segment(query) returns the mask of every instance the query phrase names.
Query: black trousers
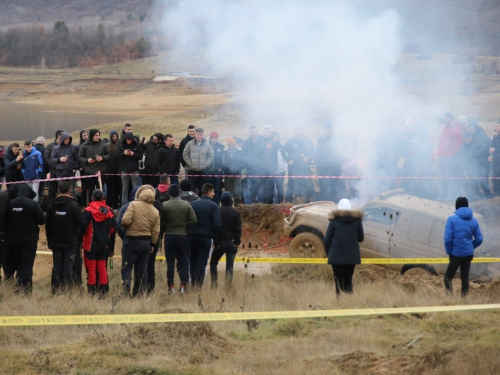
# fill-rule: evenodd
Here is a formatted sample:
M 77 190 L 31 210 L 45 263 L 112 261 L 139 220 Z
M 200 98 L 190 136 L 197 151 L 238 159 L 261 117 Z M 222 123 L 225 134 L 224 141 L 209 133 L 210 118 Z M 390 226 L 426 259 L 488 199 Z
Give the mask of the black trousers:
M 191 182 L 192 186 L 192 190 L 200 197 L 202 196 L 202 188 L 203 184 L 207 182 L 207 178 L 203 176 L 205 175 L 203 171 L 195 171 L 190 169 L 189 172 L 188 180 Z
M 167 282 L 168 286 L 174 285 L 175 269 L 175 263 L 177 259 L 177 270 L 181 284 L 186 285 L 189 281 L 189 243 L 187 235 L 166 234 L 165 237 L 165 252 L 167 267 Z
M 53 251 L 53 264 L 51 284 L 52 286 L 52 291 L 55 292 L 59 288 L 63 286 L 68 286 L 72 285 L 73 281 L 73 271 L 75 258 L 78 251 L 78 243 L 73 244 L 69 244 L 68 246 L 53 246 L 52 253 Z
M 226 254 L 226 267 L 225 282 L 227 286 L 231 285 L 233 274 L 234 261 L 238 250 L 233 240 L 227 241 L 221 241 L 218 247 L 214 247 L 210 261 L 210 268 L 211 280 L 212 286 L 217 286 L 218 280 L 217 266 L 221 258 Z
M 3 269 L 4 267 L 4 254 L 5 242 L 2 237 L 1 239 L 0 237 L 0 271 L 2 267 Z M 1 271 L 0 272 L 0 281 L 2 280 Z
M 49 181 L 47 182 L 49 189 L 48 193 L 49 199 L 49 203 L 56 197 L 58 189 L 58 181 Z M 54 168 L 54 170 L 50 170 L 50 175 L 51 179 L 57 177 L 57 172 Z
M 157 254 L 159 249 L 159 245 L 158 244 L 154 247 L 154 251 L 149 253 L 149 257 L 147 267 L 147 292 L 150 293 L 154 292 L 156 282 L 155 263 Z M 135 296 L 139 294 L 140 292 L 141 279 L 139 273 L 139 265 L 140 267 L 138 260 L 134 265 L 134 276 L 133 295 Z
M 449 257 L 449 265 L 445 274 L 444 279 L 445 286 L 447 293 L 452 294 L 453 290 L 452 281 L 459 267 L 460 267 L 462 285 L 461 292 L 462 297 L 464 297 L 468 294 L 469 288 L 469 275 L 471 263 L 473 259 L 473 255 L 464 257 L 458 257 L 451 255 Z
M 75 255 L 75 259 L 73 264 L 72 277 L 72 281 L 74 285 L 78 285 L 78 286 L 82 285 L 82 280 L 83 260 L 82 255 L 80 250 L 81 248 L 81 243 L 79 243 L 76 254 Z
M 142 239 L 130 240 L 129 238 L 129 242 L 122 247 L 122 268 L 121 273 L 124 290 L 127 294 L 130 293 L 131 285 L 132 267 L 137 266 L 137 273 L 139 281 L 137 294 L 141 295 L 146 292 L 147 288 L 148 278 L 147 270 L 150 251 L 150 241 L 147 239 Z
M 344 292 L 349 294 L 353 294 L 353 287 L 352 280 L 355 268 L 354 264 L 350 265 L 332 265 L 335 283 L 335 289 L 337 297 L 340 295 L 340 292 Z
M 209 236 L 199 234 L 191 233 L 189 236 L 190 264 L 191 282 L 193 287 L 199 286 L 203 286 L 206 271 L 206 267 L 208 262 L 210 251 L 212 244 L 212 238 Z
M 4 265 L 5 278 L 6 280 L 16 277 L 18 285 L 24 288 L 25 292 L 31 292 L 32 288 L 32 284 L 33 268 L 36 255 L 37 245 L 37 241 L 28 241 L 26 242 L 14 242 L 6 244 L 4 255 L 5 264 Z
M 114 209 L 118 209 L 122 191 L 122 185 L 121 176 L 109 175 L 107 178 L 107 194 L 106 201 L 107 205 Z

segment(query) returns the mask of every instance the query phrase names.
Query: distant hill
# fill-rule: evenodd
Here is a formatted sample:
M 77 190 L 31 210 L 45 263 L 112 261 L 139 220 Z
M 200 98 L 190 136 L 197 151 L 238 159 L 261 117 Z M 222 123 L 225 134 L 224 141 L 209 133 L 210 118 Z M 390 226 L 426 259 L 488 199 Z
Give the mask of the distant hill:
M 349 0 L 357 5 L 365 15 L 377 14 L 388 8 L 395 8 L 402 17 L 401 31 L 404 43 L 404 52 L 411 53 L 431 54 L 436 53 L 450 53 L 500 56 L 500 1 L 496 0 Z M 150 22 L 159 14 L 155 6 L 161 2 L 150 0 L 0 0 L 0 31 L 19 26 L 35 25 L 52 28 L 56 21 L 64 21 L 71 30 L 79 28 L 95 30 L 100 23 L 104 24 L 107 30 L 127 33 L 137 36 L 154 30 L 154 22 Z M 162 4 L 175 5 L 176 0 L 163 0 Z

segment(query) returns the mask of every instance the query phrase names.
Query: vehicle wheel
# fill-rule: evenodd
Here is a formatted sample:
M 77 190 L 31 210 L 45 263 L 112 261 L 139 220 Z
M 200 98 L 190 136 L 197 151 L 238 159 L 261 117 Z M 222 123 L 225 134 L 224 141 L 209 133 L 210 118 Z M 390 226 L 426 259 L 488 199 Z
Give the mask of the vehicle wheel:
M 289 254 L 290 258 L 325 258 L 326 256 L 322 239 L 317 235 L 313 233 L 309 233 L 305 232 L 297 235 L 292 241 L 290 245 L 290 249 Z

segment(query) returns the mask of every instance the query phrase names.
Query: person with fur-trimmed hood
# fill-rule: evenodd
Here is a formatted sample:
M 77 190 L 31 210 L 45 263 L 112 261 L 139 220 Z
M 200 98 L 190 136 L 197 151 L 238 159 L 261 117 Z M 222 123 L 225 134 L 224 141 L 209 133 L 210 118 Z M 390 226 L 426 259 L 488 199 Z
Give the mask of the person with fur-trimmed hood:
M 364 234 L 362 222 L 363 214 L 362 210 L 352 209 L 349 199 L 341 199 L 336 210 L 333 210 L 328 214 L 329 224 L 324 241 L 324 246 L 328 259 L 328 264 L 332 265 L 335 282 L 335 288 L 337 297 L 339 297 L 341 291 L 352 295 L 353 291 L 352 279 L 356 264 L 361 264 L 361 259 L 359 243 L 364 241 Z
M 148 285 L 148 275 L 147 270 L 149 258 L 149 254 L 153 252 L 158 240 L 160 229 L 160 213 L 154 205 L 155 199 L 155 193 L 154 188 L 150 185 L 143 185 L 138 190 L 134 201 L 131 202 L 123 216 L 121 224 L 124 229 L 129 242 L 123 246 L 122 255 L 122 269 L 121 274 L 125 294 L 130 295 L 131 274 L 132 268 L 135 264 L 140 282 L 138 290 L 138 295 L 142 295 L 146 292 Z
M 84 215 L 86 223 L 86 230 L 83 238 L 84 262 L 87 273 L 87 279 L 88 293 L 94 295 L 97 291 L 102 296 L 106 295 L 109 290 L 107 267 L 107 262 L 108 256 L 113 258 L 114 252 L 116 220 L 112 209 L 105 203 L 103 190 L 95 189 L 92 194 L 92 200 L 84 211 Z M 97 276 L 99 284 L 97 286 Z

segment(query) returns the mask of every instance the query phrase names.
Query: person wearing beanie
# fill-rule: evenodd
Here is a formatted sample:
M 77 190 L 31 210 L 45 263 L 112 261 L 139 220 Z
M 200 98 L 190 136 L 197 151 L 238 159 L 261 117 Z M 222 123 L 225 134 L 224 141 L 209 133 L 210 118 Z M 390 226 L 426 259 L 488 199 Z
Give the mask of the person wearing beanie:
M 78 155 L 78 150 L 76 146 L 72 144 L 72 137 L 66 132 L 62 132 L 59 144 L 54 147 L 51 156 L 51 161 L 55 166 L 57 174 L 56 178 L 74 177 L 77 170 L 79 166 Z M 71 187 L 72 193 L 74 190 L 74 180 L 70 180 Z
M 198 195 L 193 192 L 192 189 L 192 185 L 190 180 L 189 179 L 185 179 L 180 182 L 180 186 L 181 192 L 180 199 L 185 200 L 183 201 L 191 202 L 196 200 L 199 199 Z
M 52 151 L 55 146 L 59 144 L 60 140 L 63 130 L 57 130 L 55 134 L 55 138 L 53 142 L 52 142 L 46 146 L 45 151 L 43 155 L 44 159 L 44 163 L 49 169 L 50 177 L 52 178 L 56 177 L 57 173 L 56 170 L 56 166 L 52 163 L 51 159 Z M 49 198 L 49 203 L 55 198 L 58 190 L 58 181 L 48 181 L 49 193 L 48 191 Z
M 469 289 L 469 273 L 474 254 L 474 250 L 483 243 L 483 237 L 477 219 L 473 217 L 472 209 L 469 208 L 467 197 L 458 197 L 455 204 L 456 210 L 454 214 L 448 217 L 445 228 L 444 239 L 444 243 L 446 252 L 449 256 L 449 265 L 444 277 L 444 282 L 447 294 L 453 294 L 452 280 L 460 266 L 460 271 L 462 284 L 461 293 L 462 297 L 467 296 Z
M 328 260 L 328 264 L 332 265 L 333 272 L 335 283 L 335 288 L 337 299 L 342 291 L 351 295 L 353 291 L 352 279 L 356 264 L 361 264 L 361 259 L 359 243 L 364 241 L 364 234 L 362 222 L 363 212 L 357 209 L 352 209 L 349 199 L 341 199 L 338 204 L 338 208 L 331 211 L 328 216 L 329 223 L 326 235 L 324 241 L 324 246 Z
M 99 293 L 100 297 L 104 297 L 109 292 L 109 287 L 107 269 L 107 263 L 108 257 L 113 257 L 114 253 L 116 225 L 116 220 L 112 209 L 106 205 L 104 192 L 99 189 L 94 189 L 92 195 L 92 200 L 84 211 L 85 224 L 85 229 L 82 246 L 84 251 L 84 262 L 87 273 L 87 283 L 88 293 L 92 295 Z
M 221 222 L 221 226 L 215 241 L 210 263 L 210 271 L 212 287 L 217 287 L 218 279 L 217 267 L 220 259 L 226 254 L 226 264 L 225 283 L 226 287 L 231 286 L 233 274 L 234 261 L 241 241 L 242 225 L 241 215 L 236 209 L 232 207 L 233 201 L 231 194 L 225 190 L 220 199 L 221 205 L 220 210 Z
M 87 141 L 82 144 L 78 156 L 80 165 L 85 169 L 85 175 L 96 175 L 98 172 L 103 173 L 107 172 L 107 163 L 111 156 L 110 151 L 107 145 L 100 137 L 100 131 L 96 129 L 91 129 L 89 132 L 89 137 Z M 91 197 L 93 190 L 100 187 L 98 177 L 94 177 L 86 178 L 86 182 L 89 194 Z M 106 176 L 102 175 L 101 179 L 103 186 L 106 182 Z M 82 207 L 86 204 L 86 199 L 82 199 L 81 203 Z
M 223 162 L 222 166 L 223 174 L 227 175 L 224 179 L 224 186 L 226 191 L 232 193 L 236 206 L 240 204 L 242 200 L 241 172 L 244 167 L 243 152 L 236 147 L 236 141 L 234 137 L 230 137 L 227 141 L 228 148 L 223 154 Z
M 177 259 L 177 269 L 180 280 L 180 294 L 184 293 L 189 280 L 189 252 L 188 231 L 197 221 L 196 215 L 191 205 L 186 201 L 179 198 L 180 192 L 180 187 L 176 184 L 171 184 L 168 191 L 170 196 L 169 200 L 163 203 L 162 211 L 163 223 L 161 231 L 165 233 L 165 253 L 167 265 L 167 281 L 169 293 L 174 294 L 175 292 L 174 278 L 175 274 L 175 263 Z

